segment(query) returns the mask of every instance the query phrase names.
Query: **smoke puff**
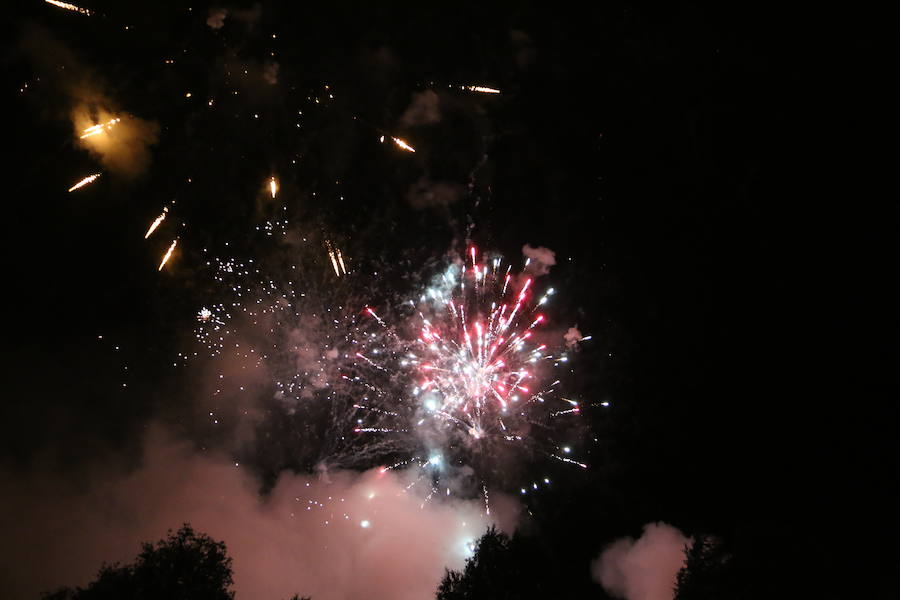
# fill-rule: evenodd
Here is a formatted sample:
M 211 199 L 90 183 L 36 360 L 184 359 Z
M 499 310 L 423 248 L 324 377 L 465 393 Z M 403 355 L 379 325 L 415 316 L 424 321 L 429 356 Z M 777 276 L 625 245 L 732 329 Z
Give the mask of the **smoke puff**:
M 197 454 L 186 444 L 178 442 L 154 427 L 145 442 L 142 467 L 132 472 L 105 473 L 75 491 L 50 474 L 22 479 L 20 474 L 0 472 L 4 492 L 0 528 L 5 533 L 0 559 L 7 568 L 0 572 L 0 596 L 7 598 L 34 597 L 41 591 L 64 585 L 86 585 L 103 562 L 130 561 L 138 554 L 140 541 L 155 541 L 185 522 L 225 543 L 233 562 L 236 598 L 283 599 L 297 593 L 321 600 L 388 599 L 409 600 L 433 597 L 445 567 L 460 568 L 467 554 L 467 544 L 479 537 L 488 523 L 479 502 L 434 499 L 425 505 L 415 486 L 405 491 L 414 474 L 400 471 L 328 471 L 327 478 L 283 472 L 271 492 L 262 498 L 257 492 L 260 483 L 242 467 L 218 454 Z
M 630 536 L 616 541 L 606 548 L 591 565 L 592 578 L 602 585 L 608 593 L 626 600 L 673 600 L 676 581 L 676 575 L 685 562 L 685 547 L 692 542 L 679 530 L 667 524 L 660 522 L 645 525 L 641 537 L 634 541 Z
M 568 349 L 572 349 L 576 347 L 581 339 L 584 337 L 579 330 L 577 325 L 569 328 L 564 336 L 565 344 Z
M 526 243 L 522 249 L 523 255 L 530 259 L 528 269 L 532 271 L 538 276 L 548 274 L 551 267 L 556 264 L 555 256 L 555 252 L 545 247 L 533 247 Z
M 206 22 L 209 27 L 215 30 L 221 29 L 224 25 L 225 19 L 228 13 L 227 9 L 219 7 L 211 7 L 209 10 L 209 15 Z
M 278 80 L 279 64 L 276 62 L 270 62 L 265 64 L 263 68 L 262 77 L 266 83 L 273 85 L 277 84 Z
M 98 159 L 106 170 L 127 177 L 132 178 L 142 173 L 149 165 L 151 158 L 150 147 L 157 143 L 159 128 L 157 124 L 120 112 L 116 113 L 91 103 L 78 103 L 72 111 L 71 117 L 76 136 L 81 146 L 85 148 Z M 114 117 L 121 120 L 100 134 L 84 138 L 80 137 L 85 129 L 99 123 L 109 123 Z
M 439 96 L 432 90 L 426 90 L 419 93 L 415 93 L 409 106 L 400 118 L 401 124 L 408 126 L 416 126 L 436 123 L 441 120 L 440 101 Z
M 53 36 L 51 32 L 40 26 L 31 25 L 23 28 L 22 49 L 30 58 L 38 70 L 51 72 L 55 75 L 51 81 L 58 86 L 65 99 L 66 107 L 63 112 L 71 120 L 76 141 L 94 155 L 108 171 L 127 177 L 135 177 L 146 169 L 150 161 L 150 147 L 157 143 L 159 128 L 156 123 L 129 115 L 119 110 L 104 80 L 82 64 L 68 47 Z M 100 134 L 82 138 L 85 129 L 95 125 L 108 123 L 115 118 L 121 119 L 115 126 L 107 128 Z

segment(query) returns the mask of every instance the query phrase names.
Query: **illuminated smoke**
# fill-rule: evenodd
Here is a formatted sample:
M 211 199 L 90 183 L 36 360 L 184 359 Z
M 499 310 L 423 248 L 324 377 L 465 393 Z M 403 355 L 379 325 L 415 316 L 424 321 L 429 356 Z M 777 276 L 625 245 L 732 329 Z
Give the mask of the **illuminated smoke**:
M 40 592 L 63 585 L 84 585 L 95 577 L 101 563 L 130 562 L 140 550 L 140 542 L 160 539 L 184 522 L 226 544 L 233 561 L 236 598 L 288 598 L 298 593 L 321 600 L 419 600 L 432 597 L 446 567 L 461 569 L 470 547 L 492 521 L 511 530 L 516 506 L 511 500 L 491 497 L 495 510 L 488 521 L 477 500 L 438 498 L 421 508 L 423 497 L 416 488 L 406 490 L 414 474 L 403 470 L 356 472 L 331 470 L 326 477 L 283 471 L 267 495 L 258 494 L 262 483 L 243 464 L 210 449 L 201 453 L 150 425 L 138 469 L 127 471 L 115 466 L 94 465 L 77 490 L 66 483 L 68 479 L 43 471 L 28 477 L 0 468 L 4 510 L 0 518 L 5 543 L 0 546 L 0 558 L 8 568 L 3 587 L 10 598 L 37 598 Z
M 120 112 L 118 117 L 96 100 L 80 103 L 72 110 L 71 117 L 81 145 L 99 160 L 106 170 L 128 177 L 135 177 L 144 171 L 150 162 L 150 147 L 156 143 L 158 138 L 158 126 L 154 123 Z
M 522 249 L 522 253 L 528 260 L 526 265 L 528 269 L 538 276 L 548 274 L 551 267 L 556 264 L 555 253 L 550 249 L 543 247 L 533 247 L 526 243 Z
M 641 537 L 636 540 L 630 537 L 620 539 L 609 545 L 591 565 L 591 570 L 594 580 L 601 584 L 608 593 L 626 600 L 673 600 L 676 576 L 685 561 L 685 547 L 692 542 L 679 530 L 667 524 L 660 522 L 645 525 Z

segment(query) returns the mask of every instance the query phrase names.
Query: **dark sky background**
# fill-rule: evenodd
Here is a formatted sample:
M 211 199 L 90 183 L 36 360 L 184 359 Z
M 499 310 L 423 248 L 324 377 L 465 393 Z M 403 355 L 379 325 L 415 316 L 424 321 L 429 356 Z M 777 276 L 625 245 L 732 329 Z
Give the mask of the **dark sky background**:
M 728 9 L 691 3 L 650 10 L 626 2 L 567 9 L 544 3 L 366 4 L 265 3 L 232 11 L 218 32 L 205 25 L 209 7 L 179 3 L 93 3 L 94 17 L 72 14 L 35 1 L 14 9 L 2 54 L 7 144 L 3 264 L 5 299 L 0 455 L 6 471 L 24 476 L 46 460 L 77 482 L 81 468 L 106 455 L 137 453 L 147 423 L 160 420 L 198 445 L 213 443 L 190 400 L 195 384 L 170 368 L 171 356 L 185 347 L 204 288 L 196 281 L 203 248 L 229 242 L 252 254 L 251 226 L 269 216 L 260 186 L 274 171 L 296 219 L 339 240 L 349 256 L 375 264 L 442 255 L 472 222 L 475 242 L 515 256 L 525 242 L 555 250 L 554 282 L 566 293 L 561 310 L 596 342 L 580 356 L 584 394 L 612 400 L 612 410 L 591 417 L 601 442 L 591 450 L 592 469 L 541 501 L 529 534 L 550 550 L 566 548 L 574 566 L 555 564 L 548 575 L 567 582 L 559 597 L 600 597 L 585 565 L 605 544 L 660 519 L 688 533 L 710 532 L 727 541 L 755 595 L 772 596 L 795 588 L 810 598 L 862 597 L 862 589 L 896 594 L 897 496 L 887 491 L 898 472 L 896 388 L 883 374 L 895 364 L 896 223 L 881 206 L 894 200 L 875 182 L 887 159 L 871 157 L 886 95 L 865 89 L 885 76 L 877 65 L 886 45 L 866 33 L 868 17 L 847 15 L 836 36 L 821 35 L 813 17 L 749 4 Z M 74 181 L 102 168 L 73 141 L 67 80 L 93 80 L 120 109 L 160 125 L 147 167 L 134 179 L 110 174 L 75 194 L 65 192 Z M 441 121 L 423 126 L 402 123 L 412 97 L 428 88 L 440 94 Z M 410 198 L 410 187 L 421 181 L 455 190 L 450 203 L 421 208 Z M 161 234 L 144 241 L 146 225 L 173 199 L 177 200 Z M 450 84 L 487 84 L 503 90 L 497 98 L 449 90 Z M 377 142 L 382 133 L 401 135 L 417 148 L 414 156 Z M 169 269 L 157 273 L 158 259 L 176 233 L 182 241 Z M 261 78 L 272 51 L 279 66 L 275 85 Z M 60 73 L 66 51 L 76 60 L 78 75 Z M 270 475 L 292 465 L 259 461 L 259 470 Z

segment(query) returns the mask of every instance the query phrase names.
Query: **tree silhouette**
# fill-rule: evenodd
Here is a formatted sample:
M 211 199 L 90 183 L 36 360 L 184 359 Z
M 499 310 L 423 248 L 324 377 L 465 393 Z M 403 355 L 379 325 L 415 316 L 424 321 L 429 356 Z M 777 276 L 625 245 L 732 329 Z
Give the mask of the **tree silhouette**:
M 491 527 L 480 539 L 472 556 L 468 559 L 462 572 L 447 570 L 437 590 L 436 600 L 471 600 L 480 599 L 503 600 L 520 600 L 553 597 L 545 592 L 558 575 L 543 552 L 526 539 L 518 537 L 511 538 Z
M 733 562 L 731 553 L 726 550 L 722 542 L 710 535 L 698 535 L 693 543 L 685 547 L 686 560 L 682 569 L 678 572 L 674 600 L 735 600 L 747 597 L 747 586 L 737 571 Z
M 507 598 L 510 586 L 508 580 L 509 574 L 508 563 L 510 538 L 492 526 L 480 539 L 473 555 L 467 561 L 463 572 L 447 571 L 438 589 L 437 600 L 460 600 L 478 597 Z
M 225 544 L 214 540 L 207 535 L 196 532 L 186 523 L 175 533 L 169 532 L 167 538 L 154 544 L 142 543 L 142 550 L 133 564 L 115 564 L 102 566 L 95 580 L 85 588 L 65 588 L 43 595 L 44 600 L 157 600 L 163 598 L 173 600 L 230 600 L 234 598 L 231 559 L 227 554 Z

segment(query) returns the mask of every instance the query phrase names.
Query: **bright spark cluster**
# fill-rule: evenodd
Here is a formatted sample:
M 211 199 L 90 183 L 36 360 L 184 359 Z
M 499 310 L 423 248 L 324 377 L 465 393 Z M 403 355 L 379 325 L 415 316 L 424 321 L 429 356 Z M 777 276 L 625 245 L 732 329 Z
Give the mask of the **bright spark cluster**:
M 389 405 L 394 394 L 374 395 L 389 400 L 387 405 L 372 402 L 358 408 L 377 415 L 376 424 L 362 423 L 355 428 L 356 433 L 392 433 L 410 428 L 449 430 L 448 440 L 462 433 L 463 444 L 477 453 L 479 440 L 493 439 L 511 443 L 522 442 L 524 430 L 537 419 L 535 413 L 548 413 L 541 405 L 551 401 L 560 406 L 557 410 L 549 409 L 549 416 L 576 415 L 581 411 L 577 401 L 554 396 L 559 379 L 548 382 L 539 373 L 547 364 L 557 365 L 566 360 L 565 354 L 554 355 L 545 343 L 534 342 L 536 330 L 546 320 L 539 310 L 555 292 L 552 288 L 543 294 L 536 294 L 533 278 L 526 273 L 513 274 L 500 257 L 480 261 L 473 246 L 465 263 L 448 269 L 416 302 L 408 302 L 415 310 L 417 339 L 399 343 L 400 351 L 391 341 L 383 348 L 374 347 L 370 353 L 357 352 L 356 357 L 374 369 L 411 372 L 412 388 L 403 391 L 414 400 L 405 407 Z M 549 457 L 585 468 L 586 464 L 562 455 L 567 453 L 557 448 L 547 453 Z M 368 312 L 384 330 L 390 327 L 371 307 Z M 398 423 L 393 427 L 384 425 L 385 415 L 398 415 Z M 440 466 L 441 454 L 432 454 L 427 461 L 433 466 Z M 386 339 L 393 339 L 397 333 L 392 332 Z

